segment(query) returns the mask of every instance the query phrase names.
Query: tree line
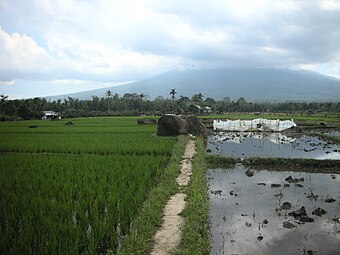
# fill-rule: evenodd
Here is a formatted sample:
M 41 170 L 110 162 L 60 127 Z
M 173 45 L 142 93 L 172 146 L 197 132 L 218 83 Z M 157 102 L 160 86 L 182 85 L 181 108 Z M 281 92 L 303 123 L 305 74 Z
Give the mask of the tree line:
M 285 113 L 303 113 L 312 114 L 320 112 L 331 113 L 340 113 L 340 102 L 297 102 L 293 101 L 281 102 L 247 102 L 245 98 L 241 97 L 236 100 L 231 100 L 228 96 L 219 101 L 209 97 L 205 98 L 202 93 L 195 94 L 190 97 L 181 95 L 176 97 L 177 92 L 172 88 L 169 94 L 170 98 L 166 98 L 159 96 L 152 100 L 146 94 L 126 93 L 121 96 L 109 90 L 102 97 L 94 96 L 89 100 L 81 100 L 76 98 L 68 97 L 62 100 L 48 100 L 44 98 L 19 99 L 11 100 L 5 95 L 0 95 L 0 121 L 17 120 L 40 119 L 43 115 L 43 111 L 54 111 L 60 113 L 64 118 L 81 117 L 112 116 L 160 115 L 167 113 L 206 114 L 210 113 L 219 114 L 235 112 L 253 112 L 258 113 L 262 112 Z

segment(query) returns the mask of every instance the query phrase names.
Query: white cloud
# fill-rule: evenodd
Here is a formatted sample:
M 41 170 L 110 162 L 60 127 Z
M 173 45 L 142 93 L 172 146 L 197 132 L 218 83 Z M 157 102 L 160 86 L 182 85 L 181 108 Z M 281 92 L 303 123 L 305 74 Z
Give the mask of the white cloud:
M 48 65 L 51 60 L 50 56 L 47 53 L 44 48 L 38 46 L 36 42 L 30 37 L 26 35 L 21 35 L 17 33 L 9 34 L 7 33 L 0 27 L 0 70 L 4 71 L 29 72 L 34 72 L 37 70 L 46 71 Z
M 143 79 L 168 70 L 185 66 L 206 67 L 222 67 L 231 65 L 265 67 L 280 67 L 325 66 L 329 67 L 314 69 L 336 76 L 340 76 L 338 65 L 340 61 L 340 2 L 333 0 L 260 0 L 255 1 L 241 0 L 214 0 L 210 1 L 182 0 L 163 1 L 159 0 L 100 0 L 96 1 L 56 0 L 7 1 L 0 0 L 0 80 L 7 81 L 20 78 L 35 80 L 91 80 L 101 82 Z
M 0 81 L 0 86 L 3 85 L 15 85 L 16 84 L 15 80 L 10 80 L 12 81 Z

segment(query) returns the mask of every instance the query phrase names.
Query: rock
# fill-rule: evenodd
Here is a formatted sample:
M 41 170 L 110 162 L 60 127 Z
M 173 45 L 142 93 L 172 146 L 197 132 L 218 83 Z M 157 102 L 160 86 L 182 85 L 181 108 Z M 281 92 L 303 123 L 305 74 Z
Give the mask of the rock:
M 297 187 L 303 188 L 302 187 L 304 186 L 302 184 L 298 184 L 298 183 L 294 185 Z
M 287 221 L 285 222 L 283 222 L 283 227 L 289 229 L 291 229 L 297 226 Z
M 263 236 L 260 236 L 260 234 L 257 238 L 258 241 L 262 241 L 263 240 Z
M 244 216 L 248 216 L 248 214 L 241 214 L 241 216 L 246 217 Z
M 137 119 L 137 121 L 138 125 L 153 124 L 157 124 L 157 120 L 155 119 L 147 118 L 143 118 L 141 119 Z
M 326 201 L 324 202 L 328 203 L 332 203 L 336 201 L 334 198 L 328 198 L 324 200 Z
M 320 217 L 325 214 L 326 214 L 326 211 L 323 209 L 319 207 L 320 208 L 315 209 L 312 213 L 314 215 L 316 215 Z
M 258 185 L 265 186 L 267 184 L 265 183 L 258 183 Z
M 290 184 L 293 180 L 292 176 L 288 176 L 290 177 L 285 178 L 285 181 L 289 182 Z
M 263 224 L 268 224 L 269 223 L 267 219 L 265 219 L 264 221 L 263 219 Z
M 251 227 L 252 225 L 252 224 L 247 222 L 244 224 L 248 227 Z
M 283 210 L 287 210 L 291 209 L 291 203 L 287 202 L 285 202 L 281 205 L 280 209 Z
M 271 188 L 276 188 L 281 187 L 281 184 L 271 184 Z
M 314 219 L 308 216 L 302 216 L 298 218 L 299 221 L 304 222 L 314 222 Z
M 294 218 L 298 218 L 303 216 L 307 216 L 307 214 L 304 206 L 301 207 L 301 208 L 295 211 L 288 213 L 289 216 L 293 216 Z
M 170 114 L 162 116 L 158 121 L 157 132 L 158 135 L 163 136 L 175 136 L 181 134 L 191 134 L 206 137 L 208 133 L 207 129 L 204 125 L 197 117 L 193 116 L 189 116 L 169 115 Z
M 294 183 L 303 182 L 304 180 L 303 176 L 302 178 L 292 178 L 292 176 L 288 176 L 285 180 L 290 183 Z
M 316 201 L 318 197 L 318 195 L 317 195 L 312 192 L 311 191 L 310 195 L 309 195 L 306 197 L 312 199 Z
M 213 151 L 211 149 L 207 149 L 206 151 L 207 153 L 211 153 Z
M 284 187 L 290 187 L 290 184 L 284 184 Z
M 212 194 L 217 195 L 221 195 L 222 191 L 223 190 L 217 190 L 215 191 L 210 191 Z
M 252 177 L 254 174 L 254 172 L 249 170 L 249 168 L 245 173 L 248 177 Z

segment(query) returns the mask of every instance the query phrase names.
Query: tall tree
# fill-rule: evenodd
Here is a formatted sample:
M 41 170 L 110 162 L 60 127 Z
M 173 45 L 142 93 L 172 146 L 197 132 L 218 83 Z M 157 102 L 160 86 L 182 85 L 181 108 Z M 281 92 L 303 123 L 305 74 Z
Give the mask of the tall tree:
M 176 99 L 175 98 L 175 96 L 177 93 L 175 88 L 172 88 L 169 94 L 171 95 L 172 100 Z
M 109 113 L 110 107 L 110 98 L 111 98 L 113 94 L 111 90 L 108 90 L 108 92 L 107 90 L 105 94 L 107 98 L 107 110 Z

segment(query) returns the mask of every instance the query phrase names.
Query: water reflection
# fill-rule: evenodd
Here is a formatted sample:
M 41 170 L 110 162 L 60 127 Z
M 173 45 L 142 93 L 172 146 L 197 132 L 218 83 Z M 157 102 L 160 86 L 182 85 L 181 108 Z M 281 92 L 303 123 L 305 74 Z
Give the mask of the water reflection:
M 314 254 L 339 254 L 340 248 L 340 222 L 338 222 L 340 215 L 340 175 L 313 173 L 274 172 L 265 170 L 261 171 L 254 171 L 252 178 L 245 175 L 246 169 L 241 165 L 237 164 L 235 168 L 226 170 L 220 169 L 210 170 L 206 173 L 209 188 L 211 233 L 212 247 L 211 254 L 304 254 L 308 251 Z M 315 221 L 304 223 L 300 219 L 288 215 L 288 213 L 299 209 L 304 205 L 307 215 Z M 326 214 L 319 217 L 311 213 L 319 207 L 325 210 Z M 291 209 L 282 209 L 285 202 L 290 202 Z M 330 203 L 324 202 L 331 197 L 335 202 Z M 293 176 L 291 181 L 284 180 L 289 176 Z M 289 224 L 295 225 L 291 229 L 287 228 Z
M 272 157 L 295 158 L 333 159 L 340 159 L 340 146 L 329 141 L 325 141 L 318 137 L 314 136 L 308 136 L 304 135 L 297 137 L 291 137 L 278 133 L 267 133 L 245 132 L 217 132 L 208 137 L 207 152 L 208 150 L 211 154 L 220 155 L 231 156 L 239 158 L 252 157 Z

